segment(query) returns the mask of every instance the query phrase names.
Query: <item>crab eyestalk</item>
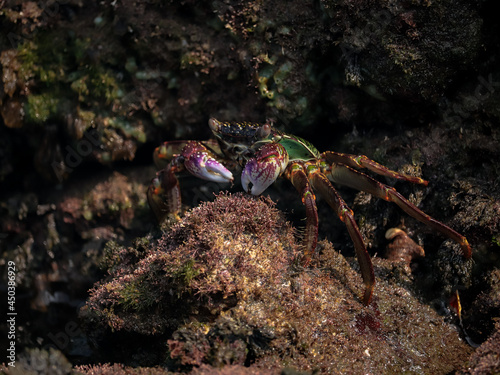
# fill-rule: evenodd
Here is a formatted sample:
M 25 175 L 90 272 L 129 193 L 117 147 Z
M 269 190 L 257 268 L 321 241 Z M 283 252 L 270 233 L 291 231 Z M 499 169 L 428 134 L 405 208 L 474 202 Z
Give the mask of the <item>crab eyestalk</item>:
M 289 159 L 286 150 L 281 144 L 275 143 L 269 143 L 262 146 L 256 153 L 254 158 L 249 159 L 245 166 L 241 176 L 241 182 L 244 190 L 254 195 L 259 195 L 269 187 L 285 170 L 288 164 Z
M 184 158 L 184 166 L 190 173 L 199 178 L 215 182 L 228 183 L 226 182 L 233 183 L 233 176 L 231 172 L 213 157 L 211 152 L 208 149 L 198 142 L 190 142 L 183 148 L 182 155 Z

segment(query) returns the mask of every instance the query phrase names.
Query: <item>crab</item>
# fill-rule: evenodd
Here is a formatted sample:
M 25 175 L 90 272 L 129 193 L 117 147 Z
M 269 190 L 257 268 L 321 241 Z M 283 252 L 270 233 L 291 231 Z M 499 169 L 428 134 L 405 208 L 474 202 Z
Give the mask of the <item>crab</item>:
M 376 174 L 426 186 L 428 182 L 419 177 L 410 176 L 393 171 L 363 155 L 355 155 L 329 151 L 320 153 L 311 143 L 297 136 L 278 131 L 269 120 L 262 124 L 249 122 L 224 122 L 211 118 L 208 124 L 215 138 L 207 141 L 173 141 L 165 142 L 155 150 L 154 157 L 157 165 L 167 165 L 157 173 L 148 190 L 148 201 L 159 222 L 168 216 L 178 219 L 181 211 L 181 196 L 177 174 L 186 171 L 199 178 L 220 183 L 234 183 L 232 171 L 241 170 L 241 183 L 244 190 L 253 195 L 261 195 L 280 175 L 290 180 L 300 195 L 306 211 L 306 220 L 303 241 L 302 265 L 308 266 L 316 247 L 318 238 L 318 217 L 315 193 L 319 194 L 331 207 L 344 223 L 353 242 L 365 289 L 362 300 L 365 305 L 369 305 L 372 299 L 375 282 L 373 266 L 353 213 L 334 187 L 332 182 L 366 192 L 377 198 L 396 203 L 406 213 L 458 243 L 465 258 L 471 258 L 471 248 L 466 238 L 451 228 L 426 214 L 393 188 L 380 182 L 359 170 L 366 169 Z

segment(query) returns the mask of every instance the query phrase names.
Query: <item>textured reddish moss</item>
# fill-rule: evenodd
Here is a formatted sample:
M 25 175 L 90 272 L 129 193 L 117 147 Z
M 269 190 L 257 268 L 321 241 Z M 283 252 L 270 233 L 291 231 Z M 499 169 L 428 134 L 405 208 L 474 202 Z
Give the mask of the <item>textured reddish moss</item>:
M 138 368 L 128 367 L 118 364 L 105 364 L 103 365 L 95 365 L 77 366 L 77 371 L 86 375 L 168 375 L 174 373 L 164 369 L 147 367 L 149 368 Z M 190 372 L 191 375 L 280 375 L 299 375 L 302 373 L 294 372 L 283 372 L 279 370 L 272 370 L 249 368 L 237 365 L 231 365 L 220 368 L 214 368 L 207 365 L 203 365 Z
M 360 302 L 363 286 L 360 276 L 328 242 L 321 242 L 310 269 L 301 269 L 294 261 L 297 257 L 297 249 L 291 229 L 271 203 L 264 199 L 237 194 L 218 196 L 214 202 L 206 203 L 188 212 L 184 218 L 166 231 L 155 246 L 145 240 L 133 248 L 125 249 L 114 245 L 108 247 L 106 263 L 110 271 L 109 279 L 95 286 L 81 316 L 87 320 L 112 329 L 151 335 L 162 346 L 168 347 L 167 362 L 185 369 L 206 364 L 216 367 L 228 365 L 249 365 L 257 369 L 281 369 L 288 366 L 302 370 L 335 373 L 355 372 L 398 373 L 418 368 L 425 373 L 445 374 L 460 367 L 472 349 L 460 340 L 458 333 L 431 309 L 412 297 L 410 276 L 389 261 L 374 259 L 378 281 L 372 306 L 366 307 Z
M 264 285 L 277 282 L 285 275 L 290 263 L 295 256 L 296 247 L 291 229 L 271 203 L 263 198 L 247 198 L 239 194 L 235 196 L 220 196 L 215 203 L 204 203 L 186 214 L 183 220 L 169 229 L 154 247 L 124 249 L 115 245 L 109 245 L 105 259 L 111 279 L 93 289 L 86 312 L 117 330 L 124 329 L 148 334 L 163 331 L 169 326 L 178 324 L 199 309 L 216 314 L 234 304 L 235 296 L 251 295 Z M 159 310 L 150 309 L 152 305 L 161 306 Z

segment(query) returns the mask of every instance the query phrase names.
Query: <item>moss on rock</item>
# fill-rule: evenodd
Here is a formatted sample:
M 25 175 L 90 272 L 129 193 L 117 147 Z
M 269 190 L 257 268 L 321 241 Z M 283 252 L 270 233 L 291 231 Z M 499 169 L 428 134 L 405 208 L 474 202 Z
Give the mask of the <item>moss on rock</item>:
M 281 369 L 288 366 L 301 370 L 337 373 L 369 371 L 379 373 L 424 372 L 445 374 L 460 367 L 472 349 L 460 340 L 458 333 L 430 308 L 420 303 L 412 296 L 411 283 L 403 277 L 395 277 L 392 262 L 379 259 L 375 261 L 377 281 L 373 304 L 366 308 L 360 301 L 363 287 L 360 276 L 342 256 L 327 242 L 321 242 L 311 269 L 302 269 L 295 263 L 298 253 L 291 229 L 269 201 L 240 194 L 218 196 L 214 202 L 206 203 L 188 212 L 185 218 L 165 232 L 160 240 L 137 248 L 108 247 L 109 278 L 95 286 L 81 315 L 90 325 L 150 337 L 161 346 L 165 345 L 164 361 L 185 370 L 205 364 L 217 367 L 225 365 L 243 365 L 258 369 Z

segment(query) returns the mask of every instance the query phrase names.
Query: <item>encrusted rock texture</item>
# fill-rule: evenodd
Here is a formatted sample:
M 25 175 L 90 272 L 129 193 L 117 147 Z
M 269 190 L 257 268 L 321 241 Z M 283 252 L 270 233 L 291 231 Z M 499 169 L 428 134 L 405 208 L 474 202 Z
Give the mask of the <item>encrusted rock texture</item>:
M 90 326 L 98 341 L 103 339 L 108 331 L 136 333 L 148 341 L 149 355 L 158 354 L 158 360 L 183 368 L 208 364 L 215 367 L 226 365 L 249 365 L 253 368 L 278 370 L 288 366 L 302 370 L 336 373 L 354 372 L 393 373 L 417 370 L 426 373 L 448 373 L 465 362 L 472 349 L 461 340 L 459 332 L 429 307 L 418 302 L 404 286 L 405 272 L 389 261 L 380 259 L 375 262 L 377 273 L 385 277 L 377 283 L 374 301 L 370 307 L 363 306 L 359 297 L 363 292 L 363 285 L 359 274 L 327 241 L 321 242 L 312 266 L 305 269 L 300 266 L 300 252 L 292 231 L 279 212 L 266 200 L 237 194 L 232 196 L 219 195 L 214 202 L 205 203 L 189 212 L 183 220 L 166 231 L 157 243 L 148 243 L 144 248 L 107 248 L 110 276 L 92 290 L 87 304 L 82 310 L 82 317 Z M 445 351 L 453 352 L 458 356 L 448 356 Z
M 483 374 L 499 372 L 500 258 L 500 112 L 499 29 L 493 0 L 331 1 L 105 1 L 89 4 L 78 0 L 43 2 L 0 0 L 0 250 L 1 300 L 7 302 L 7 263 L 16 264 L 16 368 L 4 363 L 0 373 L 165 374 L 169 373 L 220 374 L 384 373 Z M 319 244 L 310 266 L 303 268 L 300 261 L 305 211 L 295 188 L 281 178 L 258 199 L 240 193 L 239 175 L 231 187 L 180 176 L 184 213 L 181 221 L 158 225 L 147 204 L 146 191 L 156 172 L 152 152 L 163 141 L 210 138 L 209 119 L 273 122 L 279 129 L 309 139 L 318 149 L 365 155 L 390 168 L 429 180 L 426 188 L 379 177 L 429 214 L 467 237 L 473 248 L 472 261 L 466 261 L 452 243 L 402 212 L 397 206 L 336 185 L 353 211 L 373 262 L 377 282 L 371 306 L 361 304 L 363 285 L 347 229 L 318 194 Z M 397 236 L 387 240 L 384 234 L 395 227 Z M 0 337 L 7 337 L 7 325 L 0 323 Z

